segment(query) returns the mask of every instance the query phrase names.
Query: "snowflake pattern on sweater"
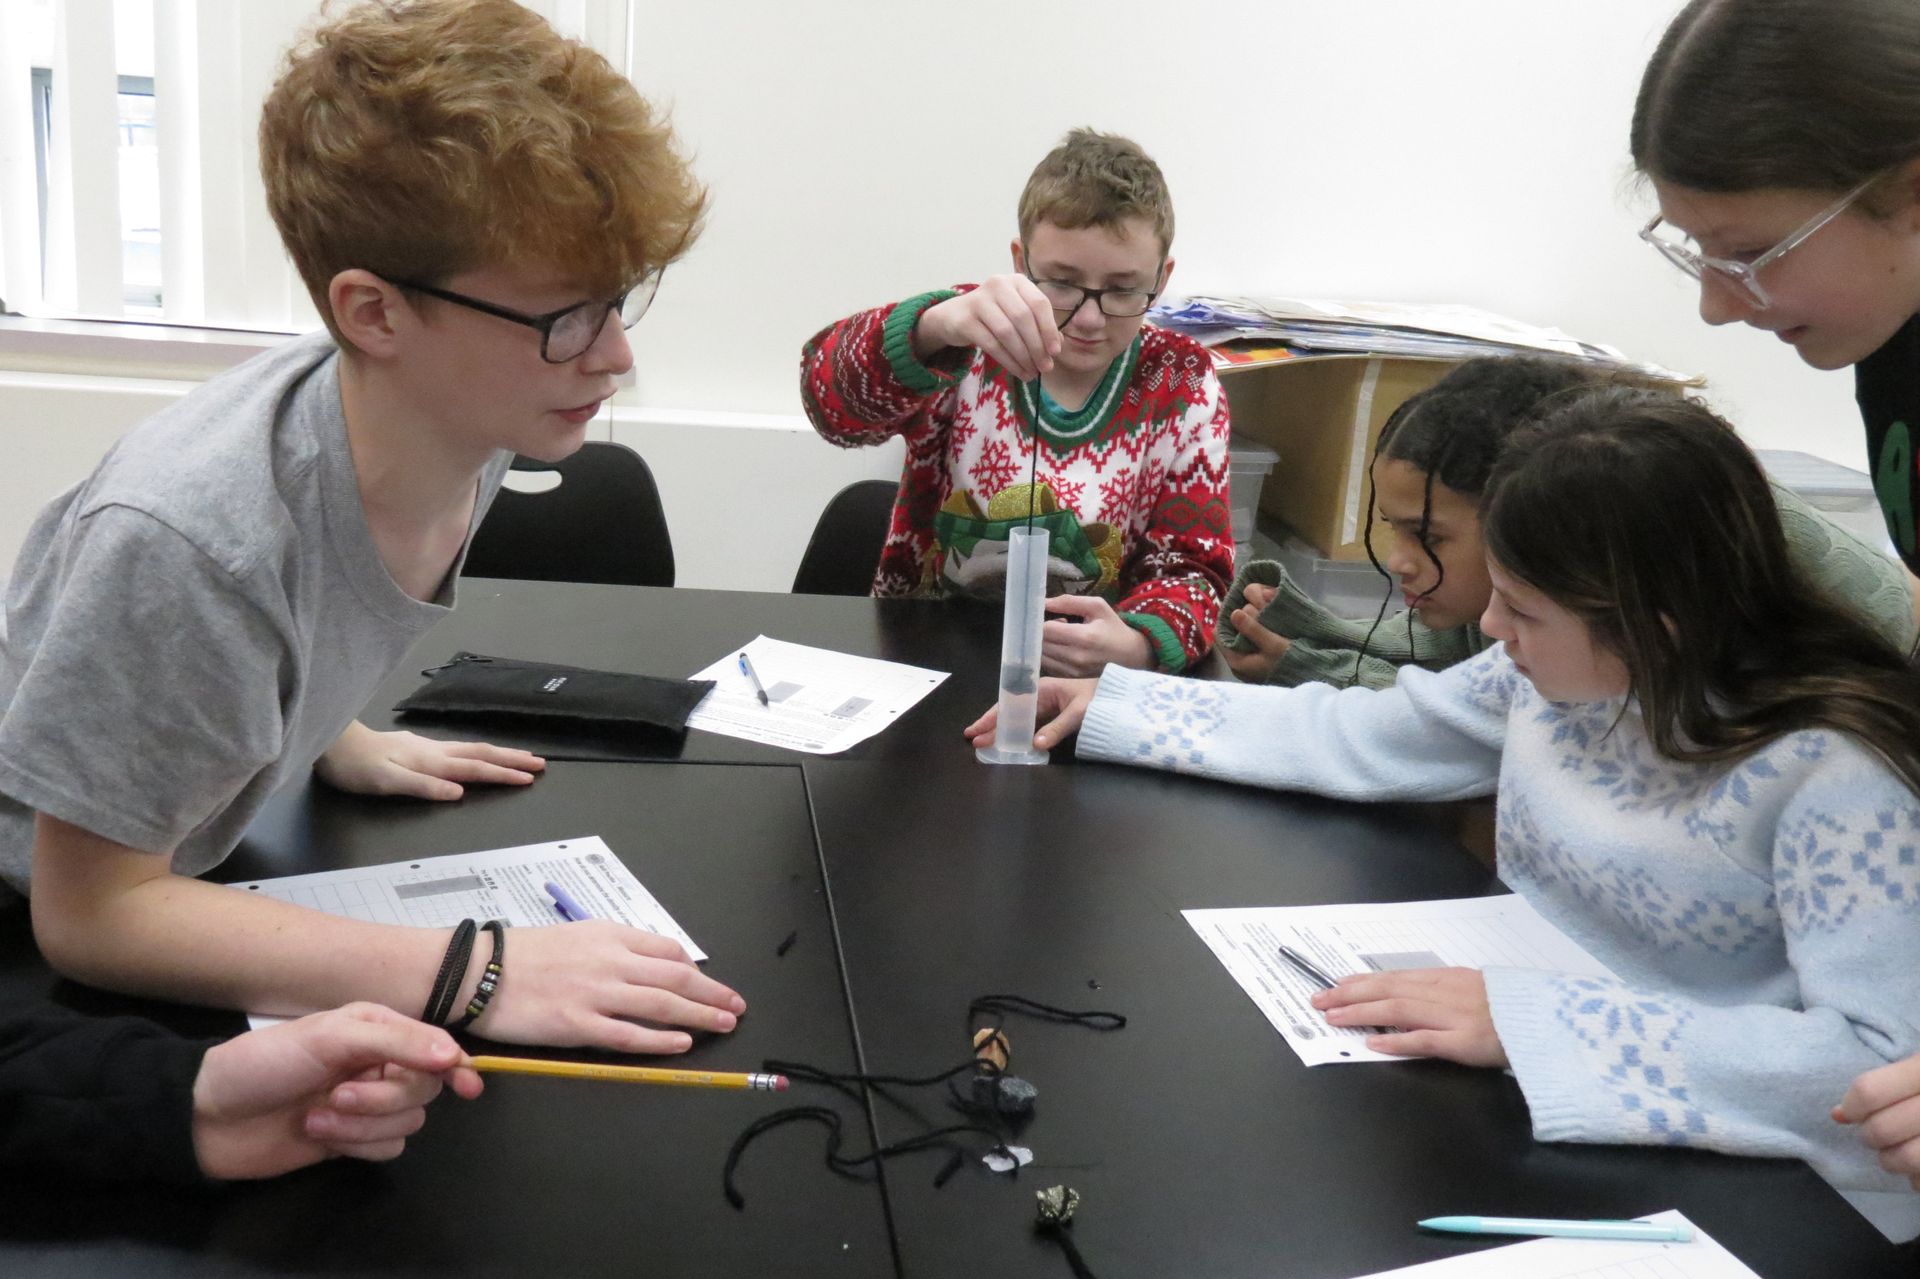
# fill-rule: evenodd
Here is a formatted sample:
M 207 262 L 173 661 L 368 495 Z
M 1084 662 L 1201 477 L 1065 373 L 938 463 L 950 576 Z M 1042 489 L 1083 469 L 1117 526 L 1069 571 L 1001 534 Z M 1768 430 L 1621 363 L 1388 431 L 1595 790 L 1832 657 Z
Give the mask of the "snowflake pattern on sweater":
M 1585 977 L 1556 977 L 1551 983 L 1554 1016 L 1577 1039 L 1624 1110 L 1644 1120 L 1650 1144 L 1694 1145 L 1710 1134 L 1708 1115 L 1694 1104 L 1688 1086 L 1685 1057 L 1678 1049 L 1692 1013 L 1657 995 L 1624 989 L 1616 983 Z
M 1034 426 L 1035 413 L 1021 401 L 1027 390 L 981 351 L 944 352 L 929 365 L 913 360 L 904 340 L 920 310 L 950 294 L 941 292 L 857 314 L 827 328 L 808 341 L 802 355 L 802 398 L 815 430 L 832 443 L 857 448 L 902 435 L 908 447 L 900 488 L 872 591 L 877 596 L 943 595 L 961 589 L 955 566 L 974 539 L 941 540 L 942 526 L 993 537 L 989 524 L 1013 505 L 1026 512 L 1026 483 L 1038 436 L 1038 478 L 1061 510 L 1050 524 L 1057 562 L 1064 547 L 1080 551 L 1081 576 L 1068 574 L 1063 589 L 1100 594 L 1152 641 L 1160 665 L 1175 671 L 1198 661 L 1209 649 L 1234 557 L 1227 500 L 1228 406 L 1205 349 L 1185 337 L 1148 325 L 1095 399 L 1073 439 Z

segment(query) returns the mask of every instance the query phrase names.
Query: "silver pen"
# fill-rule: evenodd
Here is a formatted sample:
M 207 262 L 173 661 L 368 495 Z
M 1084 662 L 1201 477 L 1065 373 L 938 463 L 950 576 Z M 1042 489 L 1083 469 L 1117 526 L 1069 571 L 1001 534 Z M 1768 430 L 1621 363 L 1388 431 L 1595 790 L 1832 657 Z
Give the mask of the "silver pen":
M 770 706 L 769 697 L 746 653 L 742 651 L 738 656 L 739 668 L 752 682 L 758 701 L 764 706 Z

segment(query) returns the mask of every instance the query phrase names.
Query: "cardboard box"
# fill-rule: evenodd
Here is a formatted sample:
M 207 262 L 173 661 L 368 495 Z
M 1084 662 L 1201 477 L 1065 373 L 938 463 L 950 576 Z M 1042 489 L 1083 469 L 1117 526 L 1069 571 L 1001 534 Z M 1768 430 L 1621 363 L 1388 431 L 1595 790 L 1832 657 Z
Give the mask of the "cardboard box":
M 1367 515 L 1368 470 L 1380 430 L 1392 412 L 1413 395 L 1433 385 L 1461 362 L 1449 359 L 1356 353 L 1300 356 L 1275 362 L 1215 367 L 1229 403 L 1233 432 L 1276 449 L 1283 459 L 1266 478 L 1259 499 L 1259 511 L 1280 520 L 1309 545 L 1330 560 L 1367 562 L 1363 523 Z M 1678 394 L 1701 379 L 1677 380 L 1615 369 L 1614 381 Z
M 1379 430 L 1393 410 L 1412 395 L 1434 384 L 1457 364 L 1445 359 L 1344 354 L 1298 357 L 1275 363 L 1219 368 L 1235 432 L 1279 451 L 1282 460 L 1261 486 L 1259 510 L 1280 519 L 1329 559 L 1366 562 L 1362 523 L 1366 516 L 1368 468 Z

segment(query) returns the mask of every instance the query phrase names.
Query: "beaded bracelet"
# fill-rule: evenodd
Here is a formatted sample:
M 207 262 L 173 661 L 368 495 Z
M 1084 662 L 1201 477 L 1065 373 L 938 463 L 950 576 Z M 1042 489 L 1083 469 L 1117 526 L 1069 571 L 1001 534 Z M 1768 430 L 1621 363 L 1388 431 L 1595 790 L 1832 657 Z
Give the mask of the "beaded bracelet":
M 475 991 L 463 1015 L 447 1028 L 454 1031 L 465 1030 L 484 1012 L 499 987 L 503 974 L 505 928 L 503 922 L 497 919 L 489 919 L 481 926 L 492 935 L 493 950 Z
M 459 988 L 463 984 L 477 929 L 475 920 L 464 919 L 456 925 L 421 1019 L 431 1025 L 441 1025 L 450 1013 Z

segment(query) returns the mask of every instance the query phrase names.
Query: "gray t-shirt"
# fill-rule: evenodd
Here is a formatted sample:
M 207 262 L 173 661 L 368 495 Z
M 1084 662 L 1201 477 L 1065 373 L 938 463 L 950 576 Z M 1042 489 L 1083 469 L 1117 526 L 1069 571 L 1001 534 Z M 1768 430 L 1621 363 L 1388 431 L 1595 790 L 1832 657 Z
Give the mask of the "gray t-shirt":
M 274 789 L 306 772 L 352 720 L 414 641 L 451 608 L 461 555 L 432 603 L 409 598 L 388 574 L 367 525 L 346 433 L 334 343 L 323 333 L 290 341 L 205 384 L 124 436 L 90 477 L 44 509 L 28 535 L 8 589 L 0 659 L 0 879 L 14 891 L 27 891 L 36 810 L 137 849 L 171 853 L 174 872 L 197 875 L 224 860 Z M 472 525 L 483 516 L 511 459 L 502 452 L 481 476 Z

